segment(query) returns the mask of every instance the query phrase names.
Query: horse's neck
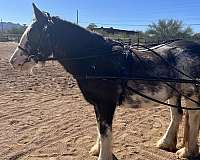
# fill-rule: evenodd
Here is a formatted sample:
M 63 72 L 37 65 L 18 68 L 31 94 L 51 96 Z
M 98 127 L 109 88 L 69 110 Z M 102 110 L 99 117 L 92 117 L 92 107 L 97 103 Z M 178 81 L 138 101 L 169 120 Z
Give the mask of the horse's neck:
M 111 53 L 112 51 L 112 46 L 113 45 L 108 42 L 102 37 L 96 34 L 94 34 L 78 26 L 73 26 L 73 24 L 64 24 L 64 26 L 58 25 L 58 26 L 54 28 L 55 36 L 55 38 L 54 43 L 55 41 L 54 50 L 54 56 L 63 67 L 69 72 L 74 75 L 79 75 L 86 74 L 91 67 L 94 60 L 95 59 L 86 58 L 91 56 L 93 57 L 106 54 L 107 53 Z
M 97 53 L 99 49 L 99 54 L 101 54 L 102 50 L 109 48 L 109 45 L 104 38 L 99 35 L 92 33 L 78 26 L 72 25 L 74 24 L 66 24 L 66 26 L 61 26 L 59 31 L 57 28 L 56 35 L 56 46 L 57 54 L 62 57 L 71 58 L 76 58 L 93 55 L 97 54 Z

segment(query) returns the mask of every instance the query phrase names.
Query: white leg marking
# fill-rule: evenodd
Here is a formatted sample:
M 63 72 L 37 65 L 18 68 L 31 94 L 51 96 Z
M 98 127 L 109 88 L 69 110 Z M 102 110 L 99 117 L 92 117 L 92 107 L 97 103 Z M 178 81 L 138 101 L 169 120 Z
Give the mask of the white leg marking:
M 98 156 L 100 152 L 100 139 L 98 135 L 97 138 L 95 145 L 91 148 L 91 149 L 89 153 L 94 156 Z
M 100 136 L 99 125 L 97 121 L 97 134 L 98 132 L 96 143 L 91 149 L 89 153 L 94 156 L 98 156 L 100 152 Z
M 100 154 L 98 160 L 113 160 L 112 153 L 112 133 L 110 128 L 108 127 L 106 131 L 106 134 L 105 135 L 101 135 L 100 138 Z
M 192 110 L 188 111 L 187 110 L 188 118 L 185 119 L 189 121 L 185 124 L 189 125 L 184 127 L 189 130 L 185 130 L 186 133 L 185 134 L 184 140 L 185 146 L 181 150 L 177 151 L 178 156 L 181 157 L 186 157 L 197 156 L 199 152 L 198 141 L 199 128 L 200 122 L 200 112 L 198 111 L 190 111 Z M 198 106 L 189 100 L 186 100 L 186 105 L 189 107 L 195 107 L 193 108 L 200 107 Z M 198 101 L 198 98 L 194 96 L 191 98 L 197 101 Z
M 171 114 L 171 121 L 167 130 L 163 137 L 158 141 L 157 146 L 158 148 L 167 150 L 172 151 L 176 150 L 177 138 L 178 131 L 179 127 L 179 124 L 182 118 L 182 114 L 178 113 L 178 110 L 175 108 L 170 108 Z M 177 99 L 176 97 L 169 99 L 169 103 L 172 104 L 176 105 L 177 103 Z

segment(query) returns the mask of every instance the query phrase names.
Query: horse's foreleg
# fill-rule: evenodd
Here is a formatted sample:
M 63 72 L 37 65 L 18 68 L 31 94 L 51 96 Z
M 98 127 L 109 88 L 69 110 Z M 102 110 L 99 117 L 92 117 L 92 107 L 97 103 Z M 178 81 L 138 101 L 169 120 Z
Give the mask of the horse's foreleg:
M 99 123 L 97 120 L 97 139 L 95 145 L 91 148 L 90 153 L 91 155 L 95 156 L 99 156 L 100 150 L 100 136 L 99 127 Z
M 169 126 L 166 132 L 163 137 L 159 140 L 157 144 L 158 148 L 170 151 L 176 151 L 177 137 L 178 132 L 179 124 L 182 118 L 182 111 L 180 109 L 176 108 L 170 108 L 171 114 L 171 121 Z M 169 98 L 169 103 L 174 105 L 181 106 L 181 98 L 180 96 L 178 97 L 174 97 L 170 99 Z
M 99 156 L 98 160 L 111 160 L 115 159 L 115 157 L 112 152 L 112 122 L 116 105 L 97 105 L 96 107 L 95 105 L 95 110 L 97 121 L 98 130 L 99 134 L 99 140 L 97 140 L 97 142 L 95 146 L 96 147 L 96 151 L 99 151 Z

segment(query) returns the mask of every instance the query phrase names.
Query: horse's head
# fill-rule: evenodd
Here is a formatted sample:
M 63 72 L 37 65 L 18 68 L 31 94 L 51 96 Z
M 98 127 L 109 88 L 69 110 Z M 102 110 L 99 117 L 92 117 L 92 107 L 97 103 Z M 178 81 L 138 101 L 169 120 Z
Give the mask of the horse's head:
M 26 69 L 26 70 L 30 69 L 39 61 L 45 61 L 52 53 L 53 52 L 51 42 L 50 29 L 52 24 L 51 19 L 51 18 L 48 13 L 41 12 L 33 3 L 33 6 L 35 18 L 32 23 L 28 26 L 26 30 L 22 36 L 19 44 L 12 56 L 11 55 L 10 61 L 11 65 L 15 68 Z

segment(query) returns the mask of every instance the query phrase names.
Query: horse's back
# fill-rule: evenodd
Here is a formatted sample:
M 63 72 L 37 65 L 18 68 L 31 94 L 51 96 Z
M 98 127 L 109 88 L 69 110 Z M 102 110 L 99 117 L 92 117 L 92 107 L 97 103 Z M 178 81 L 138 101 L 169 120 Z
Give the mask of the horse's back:
M 177 48 L 179 48 L 185 51 L 186 52 L 187 52 L 192 56 L 196 56 L 200 57 L 200 43 L 194 41 L 184 40 L 181 40 L 171 43 L 171 46 L 173 46 Z

